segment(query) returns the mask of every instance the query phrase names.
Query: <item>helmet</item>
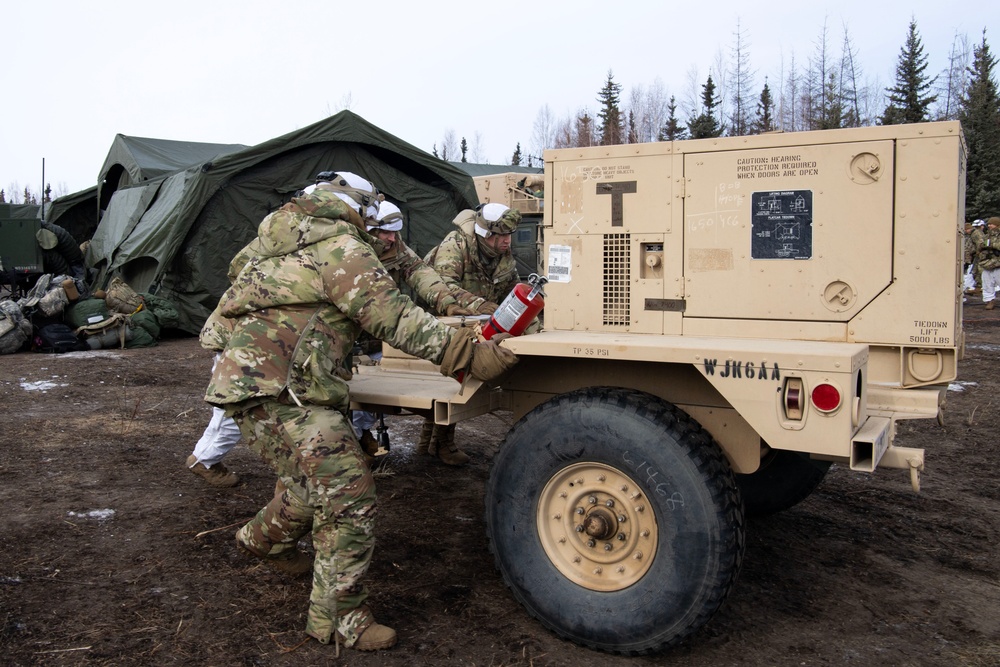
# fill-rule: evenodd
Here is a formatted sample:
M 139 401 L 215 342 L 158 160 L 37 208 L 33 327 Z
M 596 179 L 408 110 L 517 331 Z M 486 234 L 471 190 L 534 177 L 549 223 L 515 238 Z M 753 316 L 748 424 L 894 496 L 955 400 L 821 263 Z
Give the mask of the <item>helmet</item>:
M 377 214 L 382 196 L 371 182 L 351 172 L 324 171 L 318 174 L 315 189 L 329 191 L 335 194 L 344 201 L 355 208 L 363 218 L 374 218 Z
M 517 211 L 498 203 L 489 203 L 478 206 L 475 210 L 475 233 L 485 239 L 494 234 L 513 234 L 521 220 L 521 214 Z
M 403 223 L 403 215 L 397 205 L 387 201 L 385 201 L 380 204 L 377 216 L 374 221 L 370 220 L 366 221 L 367 227 L 367 231 L 379 230 L 390 231 L 401 231 Z

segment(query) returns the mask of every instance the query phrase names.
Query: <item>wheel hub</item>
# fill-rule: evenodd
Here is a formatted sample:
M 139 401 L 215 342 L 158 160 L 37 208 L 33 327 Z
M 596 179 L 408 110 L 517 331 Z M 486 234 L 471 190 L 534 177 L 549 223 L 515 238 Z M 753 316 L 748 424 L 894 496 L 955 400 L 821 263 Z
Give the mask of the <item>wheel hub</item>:
M 589 462 L 571 465 L 553 475 L 540 493 L 536 520 L 539 537 L 545 553 L 560 572 L 573 582 L 592 590 L 611 591 L 624 589 L 641 579 L 651 566 L 658 541 L 655 511 L 634 481 L 620 470 L 604 464 Z

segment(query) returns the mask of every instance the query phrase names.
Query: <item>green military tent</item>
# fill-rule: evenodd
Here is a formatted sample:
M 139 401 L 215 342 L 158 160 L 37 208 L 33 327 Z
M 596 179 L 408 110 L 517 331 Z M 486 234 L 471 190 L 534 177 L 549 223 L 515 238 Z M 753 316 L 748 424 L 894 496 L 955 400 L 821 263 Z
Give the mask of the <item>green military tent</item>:
M 97 200 L 98 187 L 93 186 L 85 190 L 56 198 L 47 207 L 45 216 L 46 220 L 61 227 L 71 234 L 77 242 L 81 243 L 91 238 L 97 227 L 99 219 Z
M 350 111 L 344 111 L 319 122 L 251 147 L 215 156 L 202 163 L 115 190 L 88 249 L 87 263 L 98 271 L 93 288 L 103 288 L 116 274 L 137 291 L 153 293 L 172 302 L 180 314 L 180 329 L 196 334 L 228 285 L 226 276 L 229 261 L 254 235 L 262 218 L 289 200 L 296 191 L 313 182 L 318 172 L 331 169 L 354 172 L 373 181 L 389 200 L 398 204 L 407 218 L 402 237 L 419 254 L 425 253 L 451 229 L 451 221 L 459 211 L 478 204 L 473 180 L 462 171 L 376 127 Z
M 45 219 L 65 229 L 79 242 L 87 241 L 92 237 L 102 216 L 115 192 L 120 188 L 153 180 L 214 159 L 220 155 L 245 150 L 247 146 L 240 144 L 223 144 L 181 141 L 129 136 L 117 134 L 98 174 L 98 186 L 57 198 L 47 207 Z
M 167 176 L 187 168 L 214 160 L 220 156 L 245 150 L 249 147 L 241 144 L 223 144 L 169 140 L 129 136 L 117 134 L 102 166 L 98 178 L 98 197 L 101 211 L 106 210 L 111 198 L 118 189 Z

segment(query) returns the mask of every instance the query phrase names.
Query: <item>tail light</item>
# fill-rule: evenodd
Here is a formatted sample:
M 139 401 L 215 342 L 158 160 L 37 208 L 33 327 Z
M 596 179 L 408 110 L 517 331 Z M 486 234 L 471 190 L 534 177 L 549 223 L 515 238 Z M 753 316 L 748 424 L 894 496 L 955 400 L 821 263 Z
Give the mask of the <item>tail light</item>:
M 812 391 L 811 396 L 813 406 L 818 410 L 825 413 L 829 413 L 836 410 L 840 407 L 842 399 L 841 393 L 839 389 L 833 385 L 828 383 L 822 383 L 815 386 Z
M 803 382 L 801 378 L 795 377 L 788 377 L 785 382 L 783 396 L 784 411 L 786 419 L 799 421 L 803 418 L 805 403 L 805 395 Z

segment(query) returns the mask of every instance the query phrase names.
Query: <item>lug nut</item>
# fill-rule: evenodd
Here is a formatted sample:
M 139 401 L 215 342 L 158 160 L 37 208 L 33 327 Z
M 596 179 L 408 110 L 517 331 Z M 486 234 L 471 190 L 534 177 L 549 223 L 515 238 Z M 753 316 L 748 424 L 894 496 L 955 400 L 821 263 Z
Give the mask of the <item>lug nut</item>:
M 626 536 L 624 533 L 620 533 L 617 535 L 617 539 L 620 541 L 624 541 L 626 540 Z
M 614 507 L 614 501 L 613 499 L 609 499 L 605 502 L 605 506 L 611 508 L 609 507 Z
M 581 515 L 584 514 L 584 510 L 582 507 L 578 507 L 574 510 L 577 515 Z
M 595 542 L 593 539 L 589 539 L 586 544 L 589 548 L 593 548 L 595 546 Z
M 592 496 L 591 495 L 588 499 L 588 502 L 591 504 L 595 504 L 598 502 L 597 501 L 596 497 Z
M 604 550 L 608 552 L 612 550 L 613 546 L 609 543 L 605 543 L 604 548 Z

